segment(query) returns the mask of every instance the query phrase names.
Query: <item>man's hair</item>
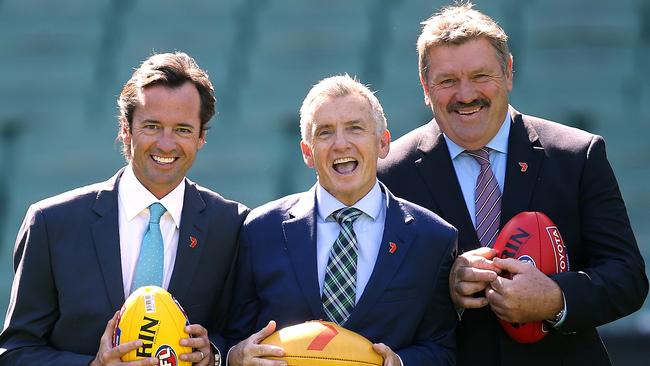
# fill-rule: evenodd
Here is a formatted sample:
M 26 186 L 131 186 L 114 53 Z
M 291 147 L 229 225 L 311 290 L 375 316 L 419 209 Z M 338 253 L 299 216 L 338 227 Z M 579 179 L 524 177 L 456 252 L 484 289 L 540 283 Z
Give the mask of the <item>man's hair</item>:
M 302 140 L 311 144 L 311 127 L 313 123 L 313 118 L 314 110 L 318 103 L 327 98 L 336 97 L 342 97 L 355 94 L 361 96 L 367 100 L 371 108 L 372 117 L 375 122 L 377 134 L 380 136 L 387 127 L 387 123 L 382 106 L 377 98 L 371 90 L 365 85 L 361 83 L 355 78 L 351 77 L 347 74 L 324 78 L 313 86 L 305 98 L 300 109 L 300 127 Z
M 424 27 L 417 41 L 417 49 L 419 57 L 419 70 L 421 79 L 427 82 L 427 71 L 432 61 L 428 59 L 429 52 L 433 47 L 449 45 L 460 45 L 468 41 L 483 37 L 487 39 L 495 49 L 500 60 L 504 73 L 507 69 L 508 62 L 511 57 L 507 43 L 508 38 L 504 30 L 490 17 L 474 9 L 472 2 L 466 2 L 444 7 L 440 11 L 421 23 Z
M 154 54 L 142 63 L 139 68 L 134 71 L 131 77 L 124 86 L 117 101 L 119 112 L 119 122 L 118 139 L 122 139 L 124 157 L 129 163 L 130 159 L 130 144 L 123 143 L 122 132 L 126 128 L 131 134 L 134 110 L 140 102 L 141 91 L 149 87 L 160 85 L 172 88 L 176 88 L 190 82 L 194 84 L 199 94 L 201 103 L 199 115 L 201 126 L 199 134 L 202 138 L 208 128 L 208 123 L 215 113 L 215 105 L 216 101 L 213 87 L 206 72 L 200 68 L 192 57 L 182 52 Z

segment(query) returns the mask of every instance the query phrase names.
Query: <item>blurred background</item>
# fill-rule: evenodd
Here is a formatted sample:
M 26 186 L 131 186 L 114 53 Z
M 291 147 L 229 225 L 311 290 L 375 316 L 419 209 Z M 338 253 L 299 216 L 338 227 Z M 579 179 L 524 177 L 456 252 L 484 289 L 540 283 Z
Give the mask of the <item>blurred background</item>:
M 421 22 L 448 1 L 414 0 L 63 0 L 0 0 L 0 248 L 0 313 L 5 314 L 13 275 L 11 259 L 15 236 L 29 204 L 69 189 L 109 178 L 124 164 L 116 138 L 117 124 L 115 99 L 134 68 L 154 52 L 186 51 L 208 72 L 216 88 L 217 110 L 207 141 L 188 177 L 205 186 L 252 207 L 281 196 L 310 188 L 315 174 L 303 165 L 299 148 L 298 109 L 308 89 L 323 77 L 348 72 L 371 86 L 383 104 L 394 139 L 431 119 L 431 113 L 424 105 L 418 78 L 415 44 Z M 650 263 L 650 169 L 646 166 L 650 153 L 650 0 L 475 0 L 476 8 L 497 19 L 509 35 L 515 62 L 515 84 L 510 102 L 520 111 L 572 125 L 604 136 L 641 250 Z M 650 304 L 648 300 L 641 311 L 600 329 L 616 365 L 634 365 L 650 360 Z

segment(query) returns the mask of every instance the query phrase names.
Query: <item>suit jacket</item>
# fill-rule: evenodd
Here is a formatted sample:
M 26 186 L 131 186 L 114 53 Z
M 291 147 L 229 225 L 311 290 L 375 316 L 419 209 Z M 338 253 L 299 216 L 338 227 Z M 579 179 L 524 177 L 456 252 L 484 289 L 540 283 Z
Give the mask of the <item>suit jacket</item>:
M 32 205 L 29 210 L 18 234 L 14 255 L 15 276 L 4 330 L 0 335 L 0 365 L 87 365 L 97 353 L 100 338 L 108 321 L 125 301 L 122 278 L 118 224 L 118 200 L 117 189 L 122 170 L 108 181 L 77 189 Z M 224 327 L 234 276 L 234 267 L 239 229 L 247 213 L 247 207 L 230 201 L 186 179 L 177 255 L 168 290 L 183 306 L 191 323 L 201 324 L 207 328 L 212 341 L 222 350 L 224 345 L 220 334 Z M 190 247 L 190 236 L 196 238 L 198 245 Z
M 648 290 L 644 266 L 613 171 L 606 157 L 603 138 L 577 129 L 522 114 L 511 108 L 512 123 L 508 143 L 508 155 L 502 204 L 501 227 L 516 214 L 523 211 L 542 211 L 556 223 L 567 246 L 571 272 L 551 276 L 564 292 L 567 308 L 566 318 L 560 329 L 536 344 L 524 345 L 516 343 L 503 332 L 489 307 L 464 312 L 457 332 L 459 365 L 512 365 L 524 363 L 528 365 L 610 365 L 609 359 L 595 327 L 615 320 L 633 312 L 642 305 Z M 434 120 L 393 142 L 389 156 L 379 165 L 379 176 L 396 194 L 436 212 L 459 230 L 459 251 L 463 252 L 479 247 L 479 242 L 463 198 L 444 137 Z M 528 164 L 524 170 L 520 163 Z
M 383 342 L 399 354 L 406 366 L 454 364 L 454 332 L 456 317 L 448 291 L 448 275 L 456 250 L 457 230 L 429 211 L 388 194 L 388 205 L 383 236 L 377 260 L 368 284 L 344 327 L 361 334 L 373 342 Z M 246 338 L 263 327 L 271 320 L 277 321 L 278 329 L 315 319 L 325 319 L 317 275 L 315 189 L 286 197 L 253 210 L 242 227 L 236 283 L 226 336 L 234 343 Z M 390 254 L 389 242 L 397 243 L 397 250 Z

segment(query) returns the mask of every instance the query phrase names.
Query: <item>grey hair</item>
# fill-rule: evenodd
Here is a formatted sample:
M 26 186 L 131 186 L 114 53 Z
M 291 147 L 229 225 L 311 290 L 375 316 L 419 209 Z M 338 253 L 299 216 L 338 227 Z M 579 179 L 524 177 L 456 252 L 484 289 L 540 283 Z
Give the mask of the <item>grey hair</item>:
M 356 94 L 365 98 L 369 103 L 371 107 L 371 113 L 376 125 L 376 130 L 379 136 L 387 129 L 387 121 L 382 107 L 378 99 L 370 89 L 355 78 L 351 77 L 347 74 L 329 77 L 321 80 L 315 85 L 311 89 L 303 101 L 300 110 L 300 127 L 302 140 L 306 142 L 311 142 L 311 128 L 313 120 L 314 109 L 318 102 L 329 97 L 343 97 L 349 95 Z

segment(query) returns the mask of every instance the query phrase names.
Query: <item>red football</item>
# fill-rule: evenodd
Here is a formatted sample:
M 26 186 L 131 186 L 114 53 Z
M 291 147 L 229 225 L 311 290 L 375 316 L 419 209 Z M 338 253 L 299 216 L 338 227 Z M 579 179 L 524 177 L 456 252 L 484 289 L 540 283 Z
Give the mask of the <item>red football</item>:
M 501 258 L 513 258 L 533 264 L 543 273 L 548 274 L 565 272 L 569 270 L 569 263 L 566 248 L 558 229 L 552 221 L 544 214 L 540 212 L 523 212 L 514 216 L 501 230 L 494 244 L 494 248 L 497 252 L 497 256 Z M 511 338 L 520 343 L 534 343 L 542 339 L 548 332 L 543 322 L 519 323 L 510 323 L 500 320 L 502 327 Z

